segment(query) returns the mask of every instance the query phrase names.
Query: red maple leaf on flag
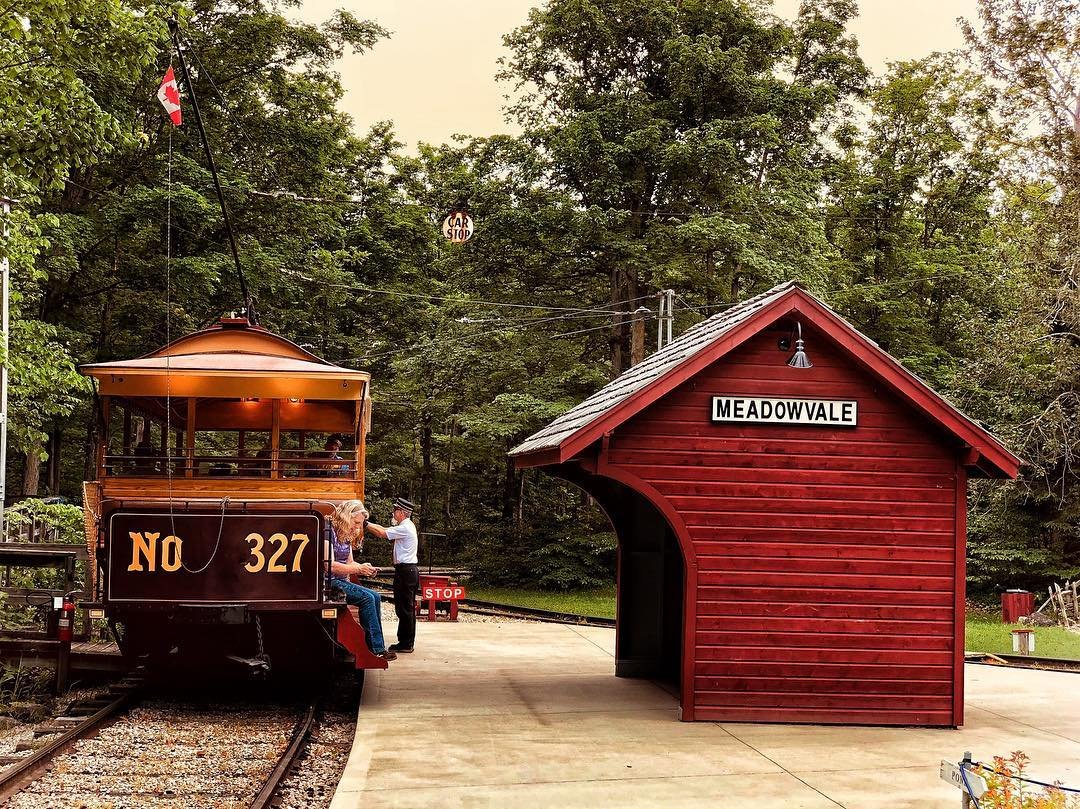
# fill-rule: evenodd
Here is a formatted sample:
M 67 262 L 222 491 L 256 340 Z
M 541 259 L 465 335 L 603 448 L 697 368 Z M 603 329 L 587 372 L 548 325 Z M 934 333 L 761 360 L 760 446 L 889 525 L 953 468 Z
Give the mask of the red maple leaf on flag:
M 172 66 L 170 66 L 162 80 L 157 93 L 157 97 L 169 116 L 174 125 L 179 126 L 182 122 L 182 115 L 178 88 Z

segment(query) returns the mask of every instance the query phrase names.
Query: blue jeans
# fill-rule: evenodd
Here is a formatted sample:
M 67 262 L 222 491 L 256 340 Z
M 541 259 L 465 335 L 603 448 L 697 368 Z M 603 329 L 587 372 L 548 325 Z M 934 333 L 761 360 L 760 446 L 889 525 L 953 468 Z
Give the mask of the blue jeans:
M 381 597 L 377 592 L 354 583 L 346 579 L 332 576 L 331 585 L 345 593 L 347 603 L 358 607 L 360 622 L 367 635 L 368 646 L 374 653 L 379 654 L 386 651 L 381 622 Z

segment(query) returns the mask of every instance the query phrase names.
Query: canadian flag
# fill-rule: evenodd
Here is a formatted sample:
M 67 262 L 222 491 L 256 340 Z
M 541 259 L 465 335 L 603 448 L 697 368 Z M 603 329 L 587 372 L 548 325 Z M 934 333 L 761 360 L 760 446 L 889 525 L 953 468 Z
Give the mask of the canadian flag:
M 178 89 L 172 66 L 170 66 L 162 80 L 157 93 L 157 97 L 169 116 L 174 125 L 179 126 L 182 122 L 182 114 Z

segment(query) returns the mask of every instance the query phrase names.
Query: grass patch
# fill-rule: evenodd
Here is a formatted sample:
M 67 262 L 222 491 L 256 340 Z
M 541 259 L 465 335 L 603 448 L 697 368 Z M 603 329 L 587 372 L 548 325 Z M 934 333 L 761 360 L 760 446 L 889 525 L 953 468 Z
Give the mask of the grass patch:
M 1012 654 L 1011 629 L 1030 628 L 1020 624 L 1007 624 L 984 618 L 973 618 L 969 617 L 966 624 L 966 650 L 999 654 Z M 1033 656 L 1067 659 L 1080 659 L 1080 633 L 1071 632 L 1060 627 L 1035 627 L 1036 648 Z
M 469 584 L 467 588 L 469 598 L 519 606 L 598 617 L 615 618 L 615 586 L 611 586 L 580 591 L 564 592 L 535 590 L 507 587 L 491 587 Z
M 468 585 L 468 597 L 480 600 L 561 612 L 609 618 L 615 618 L 615 586 L 568 592 L 546 591 L 509 587 Z M 966 650 L 999 654 L 1012 654 L 1011 630 L 1023 626 L 1018 624 L 1006 625 L 988 615 L 969 615 L 966 624 Z M 1036 656 L 1080 660 L 1080 633 L 1071 632 L 1059 627 L 1036 627 Z

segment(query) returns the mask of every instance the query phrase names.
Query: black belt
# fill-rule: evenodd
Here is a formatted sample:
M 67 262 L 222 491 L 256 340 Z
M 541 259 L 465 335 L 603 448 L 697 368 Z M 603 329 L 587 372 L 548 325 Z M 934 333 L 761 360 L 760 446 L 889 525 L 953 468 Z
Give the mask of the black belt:
M 419 563 L 396 563 L 394 566 L 395 568 L 402 567 L 417 567 Z

